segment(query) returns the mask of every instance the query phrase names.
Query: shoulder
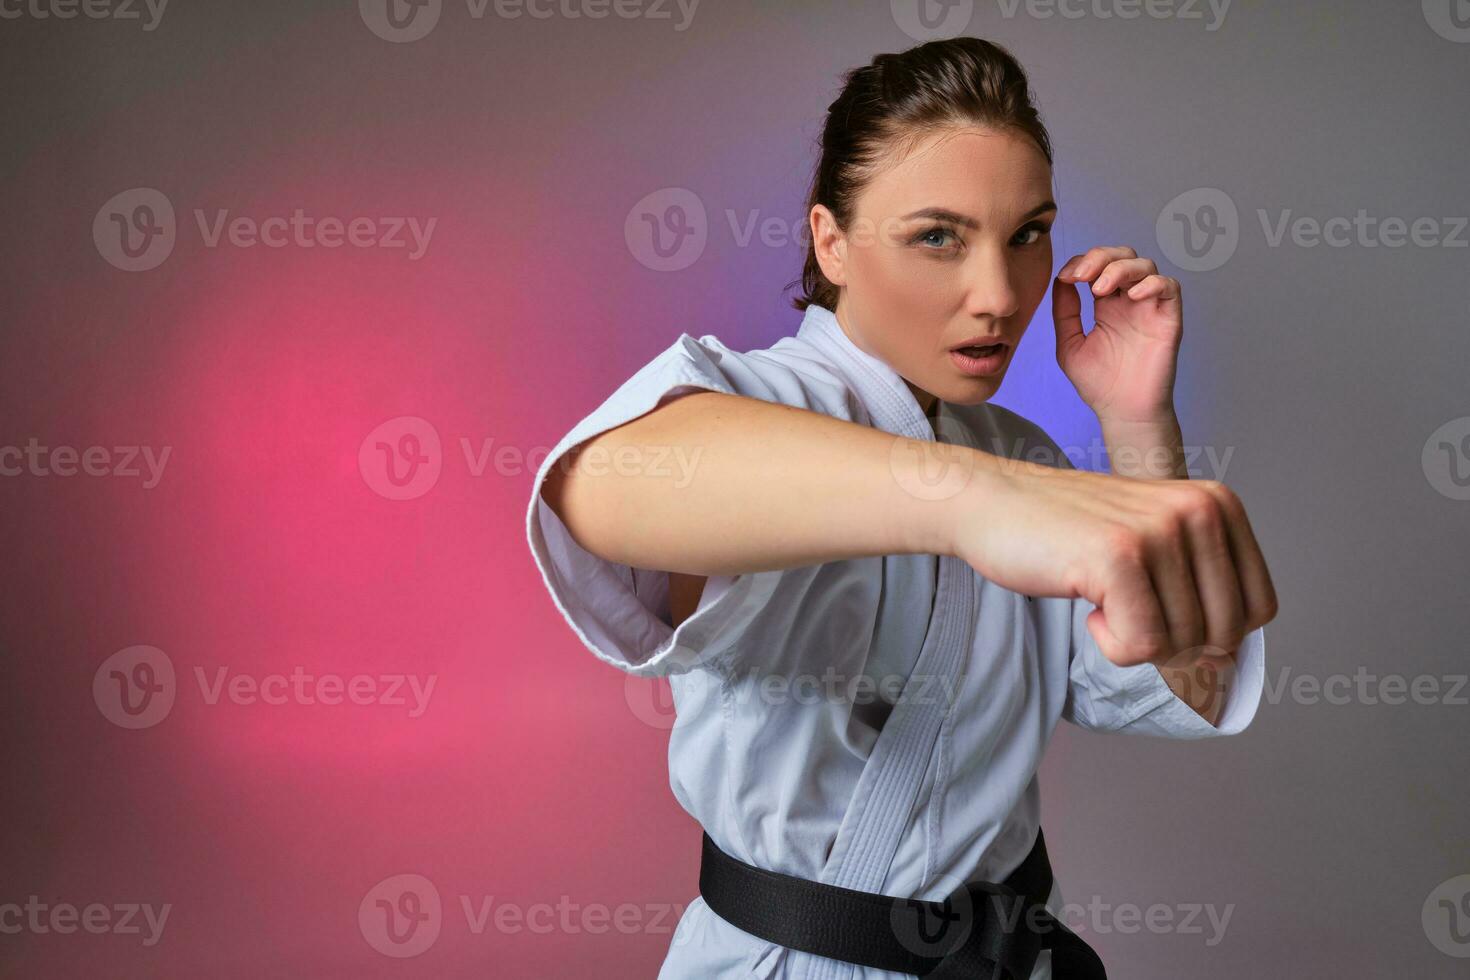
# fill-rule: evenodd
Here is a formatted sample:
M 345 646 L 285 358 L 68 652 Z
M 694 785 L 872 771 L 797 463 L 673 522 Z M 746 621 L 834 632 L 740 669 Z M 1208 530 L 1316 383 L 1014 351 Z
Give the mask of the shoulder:
M 850 420 L 861 420 L 866 414 L 857 395 L 838 371 L 815 347 L 795 336 L 784 336 L 768 347 L 740 350 L 732 348 L 714 333 L 697 336 L 682 333 L 659 357 L 670 357 L 687 366 L 703 378 L 720 384 L 733 393 L 807 409 Z

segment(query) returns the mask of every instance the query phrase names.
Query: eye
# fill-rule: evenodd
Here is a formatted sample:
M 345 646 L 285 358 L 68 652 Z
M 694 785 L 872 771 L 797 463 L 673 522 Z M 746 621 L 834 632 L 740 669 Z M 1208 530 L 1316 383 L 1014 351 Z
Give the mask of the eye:
M 921 232 L 911 239 L 911 244 L 922 244 L 930 246 L 931 250 L 938 250 L 945 247 L 945 239 L 953 239 L 957 238 L 952 230 L 944 226 L 936 225 Z M 940 241 L 935 241 L 936 237 Z
M 1037 244 L 1050 233 L 1050 225 L 1041 221 L 1034 221 L 1021 228 L 1013 239 L 1013 243 L 1022 247 Z

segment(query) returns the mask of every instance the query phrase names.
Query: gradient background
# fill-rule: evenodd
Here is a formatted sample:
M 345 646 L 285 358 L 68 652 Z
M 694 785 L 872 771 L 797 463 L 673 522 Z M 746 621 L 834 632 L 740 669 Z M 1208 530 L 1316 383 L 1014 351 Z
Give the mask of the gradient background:
M 1 21 L 0 446 L 170 447 L 163 479 L 24 473 L 0 477 L 3 810 L 0 903 L 171 905 L 160 942 L 129 934 L 0 932 L 0 975 L 22 977 L 653 977 L 679 909 L 695 896 L 699 832 L 666 785 L 667 703 L 653 686 L 598 664 L 557 616 L 525 547 L 524 512 L 538 455 L 678 333 L 714 334 L 738 350 L 766 346 L 797 328 L 785 284 L 800 272 L 800 242 L 739 242 L 726 215 L 800 228 L 816 134 L 843 70 L 916 42 L 914 3 L 705 3 L 667 17 L 503 17 L 449 1 L 423 38 L 393 43 L 374 32 L 372 2 L 171 2 L 159 21 L 46 17 L 6 0 Z M 1470 709 L 1460 704 L 1329 703 L 1291 694 L 1297 675 L 1465 676 L 1470 495 L 1452 478 L 1470 463 L 1470 248 L 1269 245 L 1257 215 L 1444 217 L 1469 215 L 1467 109 L 1470 3 L 1234 3 L 1215 30 L 1203 19 L 1042 15 L 990 1 L 929 8 L 945 34 L 974 33 L 1010 46 L 1029 71 L 1058 151 L 1057 262 L 1094 244 L 1129 243 L 1185 282 L 1187 321 L 1176 400 L 1188 444 L 1232 453 L 1222 477 L 1244 497 L 1274 574 L 1282 613 L 1268 628 L 1268 695 L 1247 733 L 1205 744 L 1059 731 L 1043 773 L 1048 844 L 1068 901 L 1230 907 L 1223 942 L 1206 932 L 1084 931 L 1118 978 L 1464 976 L 1470 963 Z M 311 217 L 436 219 L 428 249 L 206 246 L 193 215 L 289 216 L 298 207 Z M 314 675 L 434 675 L 432 700 L 418 718 L 404 706 L 209 702 L 195 672 L 262 677 L 299 668 Z M 999 398 L 1072 447 L 1097 438 L 1096 424 L 1055 365 L 1046 300 Z M 1238 247 L 1218 268 L 1189 273 L 1168 262 L 1155 223 L 1173 197 L 1196 188 L 1222 188 L 1239 208 Z M 92 687 L 109 656 L 141 643 L 162 650 L 176 673 L 173 709 L 149 728 L 114 725 Z M 137 187 L 161 192 L 178 212 L 173 252 L 148 272 L 117 269 L 92 225 L 114 197 Z M 383 884 L 405 873 L 426 876 L 443 901 L 437 938 L 412 959 L 381 954 L 357 914 Z M 707 211 L 705 248 L 682 268 L 656 272 L 625 228 L 645 197 L 688 188 Z M 405 416 L 426 420 L 441 441 L 432 489 L 395 501 L 358 457 L 377 426 Z M 468 920 L 461 900 L 475 909 L 572 907 L 572 927 L 512 928 Z M 637 905 L 636 928 L 579 926 L 576 910 Z

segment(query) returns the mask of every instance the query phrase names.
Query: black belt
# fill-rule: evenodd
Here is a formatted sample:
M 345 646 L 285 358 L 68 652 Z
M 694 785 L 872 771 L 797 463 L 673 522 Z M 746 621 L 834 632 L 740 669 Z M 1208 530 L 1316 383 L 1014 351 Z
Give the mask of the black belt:
M 1096 952 L 1043 907 L 1052 887 L 1052 873 L 1039 827 L 1036 840 L 1022 864 L 1001 883 L 967 882 L 942 901 L 921 901 L 858 891 L 758 868 L 725 854 L 705 833 L 698 888 L 710 910 L 737 928 L 778 945 L 845 962 L 937 980 L 1028 980 L 1041 949 L 1050 949 L 1055 980 L 1106 980 L 1106 972 Z

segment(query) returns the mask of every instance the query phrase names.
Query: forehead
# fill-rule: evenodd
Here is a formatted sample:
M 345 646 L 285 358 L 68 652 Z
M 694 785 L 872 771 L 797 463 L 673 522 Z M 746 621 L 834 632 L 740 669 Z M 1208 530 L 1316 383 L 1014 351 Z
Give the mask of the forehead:
M 865 186 L 855 205 L 859 213 L 897 214 L 935 205 L 974 215 L 1022 212 L 1051 197 L 1051 166 L 1031 137 L 1016 131 L 966 127 L 926 135 L 897 160 L 886 161 Z

